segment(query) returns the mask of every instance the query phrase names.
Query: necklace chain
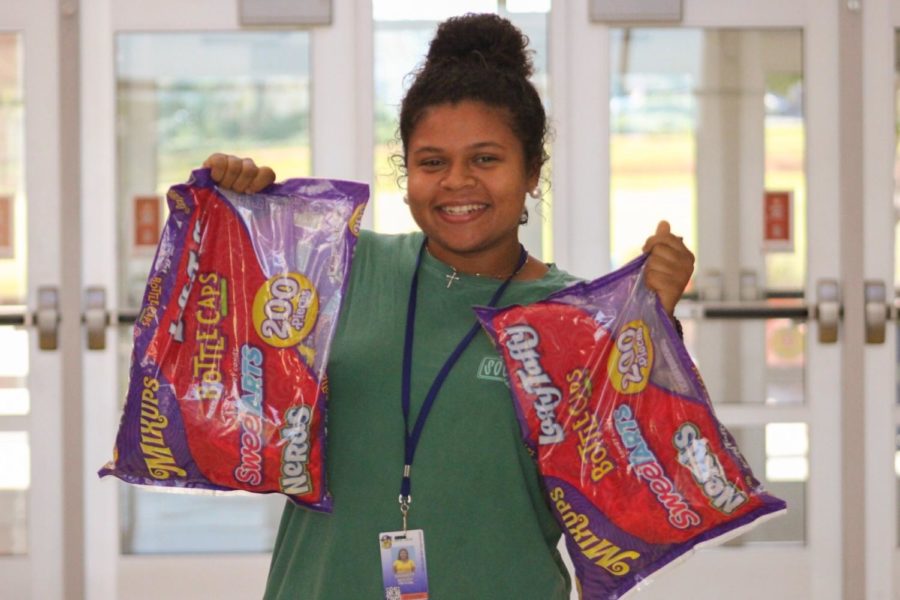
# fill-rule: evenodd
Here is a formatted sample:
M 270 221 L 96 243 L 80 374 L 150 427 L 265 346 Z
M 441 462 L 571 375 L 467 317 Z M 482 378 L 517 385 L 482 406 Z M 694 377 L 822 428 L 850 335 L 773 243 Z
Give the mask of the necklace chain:
M 479 273 L 465 273 L 465 274 L 481 278 L 500 280 L 504 280 L 508 278 L 513 278 L 520 273 L 525 266 L 530 260 L 530 256 L 528 256 L 524 262 L 511 274 L 507 274 L 499 276 Z M 457 281 L 461 280 L 458 269 L 450 265 L 446 265 L 451 269 L 451 273 L 446 274 L 445 277 L 447 280 L 447 288 L 449 288 Z M 425 249 L 429 256 L 438 260 L 430 251 L 426 244 Z

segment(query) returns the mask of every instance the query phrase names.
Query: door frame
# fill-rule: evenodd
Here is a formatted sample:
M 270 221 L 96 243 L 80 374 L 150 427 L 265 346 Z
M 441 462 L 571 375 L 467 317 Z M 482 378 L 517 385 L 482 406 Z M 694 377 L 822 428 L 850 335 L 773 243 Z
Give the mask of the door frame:
M 898 183 L 895 179 L 895 166 L 897 158 L 897 103 L 895 34 L 900 30 L 900 0 L 869 0 L 862 11 L 864 37 L 862 50 L 863 110 L 863 223 L 865 242 L 862 247 L 864 279 L 885 282 L 889 305 L 893 308 L 896 289 L 900 282 L 895 281 L 895 224 L 897 220 L 894 199 Z M 900 594 L 900 542 L 897 535 L 898 477 L 895 470 L 896 436 L 900 421 L 900 407 L 897 395 L 897 320 L 888 319 L 884 344 L 866 344 L 863 348 L 865 432 L 865 505 L 866 591 L 869 598 L 889 600 Z

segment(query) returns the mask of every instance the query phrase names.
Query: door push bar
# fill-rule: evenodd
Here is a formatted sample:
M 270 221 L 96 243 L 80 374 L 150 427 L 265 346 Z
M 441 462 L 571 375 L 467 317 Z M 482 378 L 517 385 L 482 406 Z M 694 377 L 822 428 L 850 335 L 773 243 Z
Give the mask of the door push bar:
M 0 326 L 7 326 L 36 327 L 38 334 L 38 349 L 47 351 L 59 349 L 59 324 L 60 320 L 58 287 L 52 286 L 41 286 L 36 289 L 37 307 L 33 313 L 29 312 L 26 306 L 12 305 L 0 306 Z
M 818 323 L 818 338 L 820 343 L 836 343 L 838 336 L 839 322 L 842 316 L 839 285 L 835 279 L 822 279 L 816 285 L 816 304 L 808 305 L 798 298 L 796 303 L 778 305 L 759 300 L 737 302 L 695 301 L 687 300 L 679 304 L 676 315 L 683 318 L 727 320 L 787 318 L 800 321 L 815 319 Z M 58 348 L 59 300 L 58 288 L 44 285 L 37 290 L 37 310 L 31 315 L 25 310 L 0 309 L 0 325 L 36 326 L 38 330 L 39 348 L 43 350 L 53 350 Z M 139 315 L 137 310 L 108 311 L 106 307 L 106 291 L 104 287 L 92 286 L 85 289 L 85 310 L 83 316 L 87 337 L 87 349 L 101 350 L 106 348 L 106 329 L 111 324 L 122 325 L 133 324 Z M 892 308 L 886 304 L 886 289 L 883 282 L 866 281 L 866 341 L 871 344 L 884 343 L 886 323 L 892 315 Z M 743 296 L 751 296 L 746 292 L 754 287 L 746 277 L 743 281 Z
M 816 320 L 818 324 L 818 339 L 820 343 L 831 344 L 837 341 L 842 309 L 840 298 L 840 289 L 836 279 L 824 279 L 817 282 L 815 304 L 804 303 L 801 296 L 793 296 L 787 299 L 795 300 L 787 304 L 774 304 L 760 299 L 750 300 L 751 297 L 759 298 L 765 295 L 757 289 L 749 274 L 742 273 L 741 282 L 741 295 L 744 299 L 738 302 L 711 301 L 708 299 L 721 298 L 720 288 L 717 284 L 716 273 L 706 277 L 704 287 L 701 291 L 699 301 L 688 301 L 680 303 L 676 308 L 676 316 L 694 319 L 736 320 L 785 318 L 799 321 Z

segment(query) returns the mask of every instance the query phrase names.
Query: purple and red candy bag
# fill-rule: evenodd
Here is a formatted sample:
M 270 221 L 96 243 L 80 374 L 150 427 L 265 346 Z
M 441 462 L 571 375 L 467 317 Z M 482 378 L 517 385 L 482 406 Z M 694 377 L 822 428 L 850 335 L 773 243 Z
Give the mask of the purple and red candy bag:
M 621 269 L 595 281 L 576 284 L 532 305 L 500 309 L 476 308 L 477 315 L 503 357 L 524 440 L 536 458 L 555 515 L 563 530 L 583 599 L 619 599 L 653 573 L 688 555 L 698 545 L 719 543 L 787 508 L 783 501 L 766 493 L 741 455 L 731 435 L 716 418 L 706 390 L 691 359 L 655 295 L 643 285 L 641 268 L 646 258 L 642 256 Z
M 135 327 L 129 389 L 112 460 L 100 470 L 100 476 L 113 475 L 130 483 L 201 489 L 283 493 L 298 503 L 318 510 L 330 510 L 331 499 L 326 486 L 324 456 L 327 382 L 325 368 L 369 189 L 363 184 L 337 180 L 297 179 L 270 186 L 261 194 L 246 195 L 218 190 L 205 169 L 194 171 L 189 183 L 173 186 L 168 193 L 170 214 L 163 231 Z

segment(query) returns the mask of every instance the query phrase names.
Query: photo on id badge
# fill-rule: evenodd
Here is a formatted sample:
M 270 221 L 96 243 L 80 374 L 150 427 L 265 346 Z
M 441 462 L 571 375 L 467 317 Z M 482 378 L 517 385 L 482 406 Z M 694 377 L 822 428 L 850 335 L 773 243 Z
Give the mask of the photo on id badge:
M 429 599 L 423 532 L 419 530 L 409 530 L 405 532 L 387 532 L 379 534 L 379 541 L 382 569 L 386 600 L 425 600 Z

